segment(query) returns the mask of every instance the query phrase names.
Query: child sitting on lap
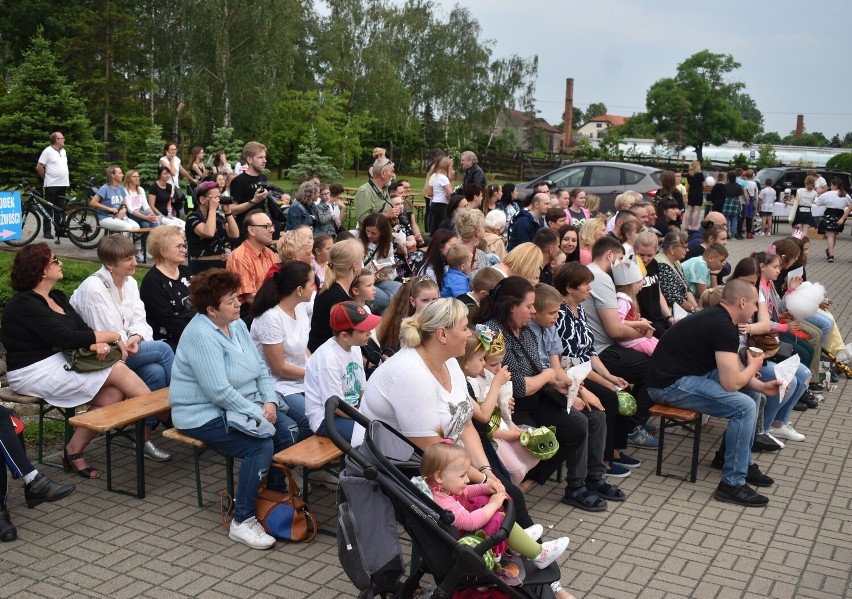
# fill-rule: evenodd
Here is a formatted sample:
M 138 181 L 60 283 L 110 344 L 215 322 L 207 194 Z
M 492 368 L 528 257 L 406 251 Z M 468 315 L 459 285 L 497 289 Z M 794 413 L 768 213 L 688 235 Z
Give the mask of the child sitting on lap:
M 486 533 L 491 534 L 499 528 L 503 518 L 500 510 L 507 497 L 505 493 L 491 493 L 488 483 L 469 485 L 468 472 L 471 465 L 471 457 L 463 446 L 445 440 L 429 446 L 424 453 L 421 464 L 421 473 L 432 494 L 434 500 L 439 506 L 452 512 L 455 517 L 454 524 L 460 531 L 473 532 L 487 528 Z M 567 536 L 540 544 L 537 540 L 542 528 L 536 525 L 536 538 L 531 537 L 527 531 L 514 524 L 509 535 L 508 546 L 512 551 L 528 559 L 540 569 L 544 569 L 556 560 L 565 550 L 570 542 Z
M 467 247 L 459 244 L 450 248 L 446 257 L 448 268 L 443 278 L 443 283 L 441 291 L 441 297 L 456 297 L 468 293 L 471 289 L 468 274 L 471 269 L 471 263 L 473 256 L 471 250 Z

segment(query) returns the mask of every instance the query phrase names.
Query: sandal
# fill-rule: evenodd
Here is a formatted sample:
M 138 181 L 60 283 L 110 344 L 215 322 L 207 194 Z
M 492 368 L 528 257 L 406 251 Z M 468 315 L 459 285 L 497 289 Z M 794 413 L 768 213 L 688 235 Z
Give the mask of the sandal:
M 79 470 L 73 463 L 73 462 L 84 458 L 83 454 L 81 452 L 69 455 L 66 447 L 63 451 L 62 457 L 63 467 L 65 472 L 71 472 L 72 470 L 77 473 L 80 477 L 88 479 L 97 479 L 100 475 L 99 471 L 92 467 L 87 467 Z
M 586 483 L 588 491 L 603 499 L 612 501 L 621 502 L 626 500 L 626 494 L 617 487 L 618 486 L 611 485 L 602 479 L 596 480 L 598 481 L 587 480 Z
M 607 502 L 595 493 L 593 493 L 584 486 L 576 489 L 566 488 L 564 496 L 560 499 L 564 503 L 583 510 L 591 512 L 596 512 L 605 511 L 607 507 Z

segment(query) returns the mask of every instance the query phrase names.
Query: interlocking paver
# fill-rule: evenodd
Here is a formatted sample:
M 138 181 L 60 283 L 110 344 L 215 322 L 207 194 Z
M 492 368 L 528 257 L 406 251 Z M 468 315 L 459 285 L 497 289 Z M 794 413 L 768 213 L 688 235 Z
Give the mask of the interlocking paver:
M 808 438 L 773 454 L 755 454 L 755 459 L 777 482 L 766 490 L 771 505 L 760 511 L 717 503 L 711 497 L 720 475 L 708 466 L 726 424 L 712 418 L 703 432 L 698 478 L 695 484 L 655 476 L 655 451 L 631 448 L 627 451 L 644 462 L 629 478 L 616 481 L 630 496 L 624 504 L 611 504 L 607 512 L 588 514 L 559 503 L 560 485 L 553 483 L 529 492 L 528 503 L 533 519 L 546 525 L 545 536 L 569 535 L 572 541 L 563 563 L 563 582 L 579 598 L 742 598 L 793 597 L 820 599 L 849 596 L 852 583 L 852 490 L 847 483 L 852 475 L 852 403 L 846 398 L 847 382 L 844 378 L 819 409 L 793 415 L 794 426 Z M 0 597 L 133 597 L 156 599 L 355 597 L 357 592 L 339 568 L 334 539 L 321 535 L 312 544 L 280 544 L 270 552 L 253 551 L 230 541 L 220 519 L 218 491 L 224 487 L 223 465 L 217 460 L 203 461 L 202 480 L 206 508 L 196 506 L 191 453 L 184 448 L 161 442 L 175 457 L 169 464 L 147 463 L 147 497 L 143 501 L 105 491 L 105 479 L 86 481 L 45 466 L 51 477 L 79 485 L 72 500 L 26 510 L 20 490 L 14 487 L 8 500 L 21 540 L 0 545 Z M 839 240 L 834 266 L 821 259 L 824 242 L 814 241 L 808 279 L 824 283 L 834 301 L 834 314 L 843 333 L 852 341 L 852 244 L 847 234 Z M 667 440 L 666 472 L 688 472 L 692 440 L 672 434 Z M 322 528 L 333 531 L 336 511 L 333 494 L 319 487 L 311 493 L 311 505 Z M 117 444 L 114 456 L 117 488 L 132 488 L 135 483 L 131 453 Z M 732 262 L 767 245 L 767 239 L 729 242 Z M 97 439 L 86 452 L 95 466 L 104 463 L 104 445 Z M 60 256 L 78 250 L 61 245 Z

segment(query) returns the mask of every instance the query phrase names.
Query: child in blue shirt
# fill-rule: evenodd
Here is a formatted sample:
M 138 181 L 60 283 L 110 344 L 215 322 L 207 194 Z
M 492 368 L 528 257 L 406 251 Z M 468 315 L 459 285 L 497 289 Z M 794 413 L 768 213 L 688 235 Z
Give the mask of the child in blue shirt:
M 448 269 L 444 275 L 441 291 L 441 297 L 445 297 L 453 298 L 463 295 L 471 291 L 470 281 L 468 275 L 471 269 L 473 256 L 472 252 L 468 247 L 458 244 L 451 247 L 448 252 L 446 258 Z

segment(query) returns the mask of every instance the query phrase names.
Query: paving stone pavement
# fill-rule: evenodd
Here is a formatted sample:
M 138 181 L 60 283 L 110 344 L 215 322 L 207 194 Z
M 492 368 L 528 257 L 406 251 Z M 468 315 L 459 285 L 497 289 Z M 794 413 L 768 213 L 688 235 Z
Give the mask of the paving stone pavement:
M 748 509 L 715 502 L 711 496 L 720 474 L 708 466 L 725 426 L 722 421 L 711 419 L 703 434 L 697 483 L 654 476 L 655 450 L 631 450 L 644 463 L 629 478 L 618 481 L 629 500 L 594 515 L 559 504 L 560 486 L 553 482 L 528 494 L 532 517 L 547 527 L 546 536 L 570 535 L 572 544 L 561 560 L 564 584 L 579 598 L 808 598 L 819 599 L 852 596 L 852 462 L 852 408 L 847 393 L 847 382 L 844 378 L 819 409 L 793 415 L 794 426 L 808 438 L 775 453 L 755 454 L 756 461 L 777 483 L 764 491 L 771 498 L 768 508 Z M 264 553 L 230 542 L 220 519 L 217 493 L 224 488 L 223 464 L 210 458 L 203 462 L 204 509 L 196 506 L 191 451 L 163 440 L 157 443 L 175 455 L 170 463 L 147 463 L 147 497 L 143 500 L 107 492 L 105 478 L 89 482 L 48 466 L 43 469 L 58 480 L 79 485 L 71 499 L 27 510 L 19 483 L 12 481 L 9 504 L 20 540 L 0 545 L 0 597 L 204 598 L 247 598 L 354 597 L 358 594 L 339 567 L 334 539 L 320 534 L 312 544 L 281 544 Z M 834 265 L 825 262 L 823 241 L 813 241 L 808 279 L 824 283 L 834 301 L 833 311 L 845 336 L 851 338 L 852 246 L 848 233 L 839 241 Z M 667 436 L 666 471 L 688 472 L 691 439 Z M 309 501 L 323 530 L 334 530 L 334 493 L 315 486 Z M 129 488 L 135 484 L 130 449 L 116 448 L 115 485 Z M 729 242 L 732 262 L 767 245 L 767 238 Z M 86 453 L 91 464 L 104 464 L 104 443 L 97 439 Z M 61 250 L 77 249 L 64 242 Z

